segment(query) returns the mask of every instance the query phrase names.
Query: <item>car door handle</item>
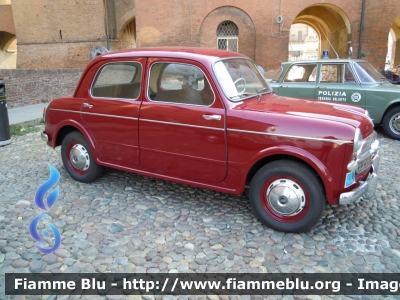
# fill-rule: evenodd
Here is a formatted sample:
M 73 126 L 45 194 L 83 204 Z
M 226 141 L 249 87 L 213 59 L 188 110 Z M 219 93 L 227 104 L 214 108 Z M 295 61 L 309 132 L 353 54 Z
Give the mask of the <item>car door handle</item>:
M 91 108 L 94 106 L 88 103 L 83 103 L 83 107 L 87 108 Z
M 203 118 L 206 120 L 221 120 L 221 115 L 203 115 Z

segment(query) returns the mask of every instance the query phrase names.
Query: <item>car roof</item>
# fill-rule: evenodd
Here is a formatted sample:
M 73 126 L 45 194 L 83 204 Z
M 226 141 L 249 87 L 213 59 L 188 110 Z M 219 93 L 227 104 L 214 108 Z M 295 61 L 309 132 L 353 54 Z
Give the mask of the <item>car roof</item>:
M 226 58 L 231 57 L 241 57 L 246 58 L 248 57 L 239 53 L 223 50 L 207 48 L 193 47 L 147 47 L 145 48 L 138 48 L 122 50 L 117 51 L 109 52 L 100 56 L 101 58 L 105 58 L 107 59 L 111 58 L 146 57 L 163 57 L 170 58 L 195 59 L 204 59 L 213 60 Z
M 358 59 L 353 59 L 349 58 L 345 59 L 344 58 L 340 59 L 320 59 L 304 60 L 300 60 L 283 62 L 282 64 L 286 64 L 303 63 L 337 63 L 356 62 L 366 62 L 366 60 Z

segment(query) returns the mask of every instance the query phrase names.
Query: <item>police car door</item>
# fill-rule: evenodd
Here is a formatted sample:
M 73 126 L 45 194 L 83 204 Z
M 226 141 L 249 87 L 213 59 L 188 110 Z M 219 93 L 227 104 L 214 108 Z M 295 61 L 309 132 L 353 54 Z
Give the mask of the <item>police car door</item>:
M 317 100 L 339 102 L 339 103 L 357 105 L 365 108 L 366 101 L 365 92 L 357 82 L 351 67 L 348 63 L 340 63 L 328 62 L 320 64 L 317 87 L 316 89 L 314 98 Z

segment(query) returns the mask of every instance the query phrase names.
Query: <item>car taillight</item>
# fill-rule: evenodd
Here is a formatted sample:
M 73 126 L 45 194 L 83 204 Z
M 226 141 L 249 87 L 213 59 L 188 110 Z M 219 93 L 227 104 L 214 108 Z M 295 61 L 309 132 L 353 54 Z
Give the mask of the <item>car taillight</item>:
M 47 107 L 44 107 L 43 110 L 43 121 L 46 122 L 46 111 Z

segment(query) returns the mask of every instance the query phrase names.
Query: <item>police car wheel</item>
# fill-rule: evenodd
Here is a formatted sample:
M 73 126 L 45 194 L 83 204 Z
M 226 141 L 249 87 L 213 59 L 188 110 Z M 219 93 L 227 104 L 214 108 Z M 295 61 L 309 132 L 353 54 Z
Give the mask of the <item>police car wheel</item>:
M 396 106 L 387 111 L 384 116 L 382 122 L 382 127 L 384 131 L 385 134 L 389 137 L 396 140 L 400 140 L 400 106 Z

